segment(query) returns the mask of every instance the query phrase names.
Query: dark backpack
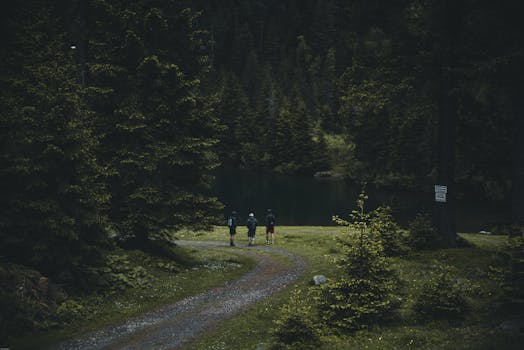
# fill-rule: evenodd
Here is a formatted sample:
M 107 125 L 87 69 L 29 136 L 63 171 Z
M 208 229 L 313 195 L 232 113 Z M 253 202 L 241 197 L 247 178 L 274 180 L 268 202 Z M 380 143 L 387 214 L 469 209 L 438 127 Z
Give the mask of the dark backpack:
M 273 214 L 269 214 L 267 217 L 267 222 L 268 226 L 272 227 L 275 226 L 275 216 Z
M 251 218 L 248 218 L 247 222 L 247 226 L 249 230 L 252 230 L 256 228 L 256 222 L 254 218 L 250 217 Z

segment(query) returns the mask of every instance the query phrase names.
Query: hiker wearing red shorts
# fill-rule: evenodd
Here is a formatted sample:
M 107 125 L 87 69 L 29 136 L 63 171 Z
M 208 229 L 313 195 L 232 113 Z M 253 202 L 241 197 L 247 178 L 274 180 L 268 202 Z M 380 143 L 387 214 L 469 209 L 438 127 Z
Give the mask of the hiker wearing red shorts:
M 275 242 L 275 235 L 274 231 L 275 223 L 276 223 L 275 216 L 272 211 L 271 209 L 267 209 L 266 222 L 266 244 L 270 244 L 269 237 L 270 232 L 271 234 L 271 243 L 274 244 Z

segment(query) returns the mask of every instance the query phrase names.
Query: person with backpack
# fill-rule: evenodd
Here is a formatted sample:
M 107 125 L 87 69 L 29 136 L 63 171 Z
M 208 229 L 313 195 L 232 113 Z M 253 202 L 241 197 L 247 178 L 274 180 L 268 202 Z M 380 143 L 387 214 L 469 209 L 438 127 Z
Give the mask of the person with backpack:
M 227 221 L 227 226 L 229 227 L 230 239 L 230 246 L 235 246 L 234 241 L 236 233 L 237 222 L 236 219 L 237 212 L 233 210 Z
M 271 243 L 274 244 L 275 242 L 275 238 L 274 229 L 276 221 L 275 216 L 271 209 L 267 209 L 266 222 L 266 244 L 269 244 L 269 235 L 271 232 Z
M 253 213 L 250 213 L 247 220 L 246 224 L 248 231 L 248 246 L 253 246 L 254 244 L 256 229 L 258 223 Z

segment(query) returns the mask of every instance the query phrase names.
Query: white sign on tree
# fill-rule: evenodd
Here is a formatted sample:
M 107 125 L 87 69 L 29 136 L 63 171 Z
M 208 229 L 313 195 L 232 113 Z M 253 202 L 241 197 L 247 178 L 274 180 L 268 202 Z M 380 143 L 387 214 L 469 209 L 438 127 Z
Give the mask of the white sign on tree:
M 447 186 L 443 185 L 436 185 L 434 186 L 435 192 L 435 201 L 438 202 L 446 202 L 447 188 Z

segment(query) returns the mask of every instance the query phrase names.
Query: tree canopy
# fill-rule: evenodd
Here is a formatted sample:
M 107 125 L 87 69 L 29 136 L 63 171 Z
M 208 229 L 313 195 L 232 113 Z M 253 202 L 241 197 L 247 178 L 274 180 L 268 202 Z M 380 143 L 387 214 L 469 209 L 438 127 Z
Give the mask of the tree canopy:
M 494 198 L 512 198 L 514 222 L 524 222 L 524 126 L 522 89 L 519 82 L 523 65 L 522 24 L 517 0 L 495 3 L 485 0 L 440 1 L 424 0 L 369 1 L 360 0 L 218 1 L 120 1 L 94 0 L 56 1 L 33 0 L 1 4 L 0 85 L 1 150 L 1 258 L 37 266 L 59 280 L 69 281 L 97 261 L 103 250 L 111 248 L 110 235 L 142 248 L 152 240 L 169 238 L 164 233 L 183 228 L 209 228 L 222 205 L 206 194 L 218 164 L 284 173 L 311 175 L 318 172 L 339 172 L 346 177 L 381 184 L 418 188 L 434 184 L 446 168 L 448 181 L 474 186 Z M 446 146 L 437 147 L 439 132 L 448 136 Z

